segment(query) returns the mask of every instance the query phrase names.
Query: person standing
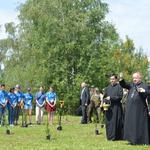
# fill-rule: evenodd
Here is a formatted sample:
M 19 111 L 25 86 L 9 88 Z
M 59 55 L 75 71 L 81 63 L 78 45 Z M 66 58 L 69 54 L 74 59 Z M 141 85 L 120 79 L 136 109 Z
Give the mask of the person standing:
M 9 100 L 7 104 L 8 110 L 8 118 L 9 126 L 14 126 L 14 119 L 15 109 L 17 102 L 17 97 L 15 93 L 14 94 L 14 89 L 16 88 L 12 87 L 10 89 L 10 93 L 8 94 Z
M 117 83 L 117 75 L 115 74 L 111 74 L 110 77 L 110 85 L 106 87 L 106 89 L 104 93 L 103 100 L 104 104 L 107 101 L 111 104 L 108 110 L 106 112 L 105 110 L 105 115 L 106 131 L 107 139 L 110 140 L 114 141 L 117 140 L 122 140 L 123 138 L 123 122 L 124 124 L 123 115 L 123 111 L 122 107 L 121 100 L 123 96 L 123 91 L 122 87 L 118 84 Z
M 143 93 L 138 91 L 138 88 L 142 88 L 146 90 L 150 89 L 148 88 L 150 87 L 146 84 L 142 82 L 142 75 L 138 72 L 137 72 L 133 74 L 133 81 L 127 83 L 125 82 L 123 73 L 120 73 L 120 85 L 124 88 L 128 89 L 128 95 L 127 99 L 125 115 L 124 134 L 124 140 L 126 140 L 135 145 L 138 144 L 138 145 L 143 144 L 148 144 L 150 143 L 149 134 L 149 130 L 148 113 L 146 101 L 147 95 Z
M 46 107 L 45 107 L 48 112 L 48 119 L 49 125 L 52 125 L 53 123 L 53 114 L 56 109 L 56 94 L 57 93 L 53 92 L 53 89 L 50 85 L 49 92 L 46 93 Z
M 15 87 L 15 89 L 14 93 L 16 94 L 17 98 L 17 102 L 15 110 L 14 121 L 14 125 L 18 125 L 18 122 L 20 114 L 21 107 L 21 103 L 23 103 L 23 95 L 21 91 L 20 92 L 21 89 L 19 84 L 18 83 Z
M 43 120 L 44 109 L 45 101 L 46 97 L 43 91 L 44 90 L 43 86 L 40 86 L 39 90 L 40 91 L 36 93 L 36 122 L 37 124 L 41 124 Z
M 32 106 L 33 96 L 31 92 L 31 89 L 29 88 L 27 88 L 27 93 L 24 94 L 24 104 L 25 118 L 25 124 L 27 124 L 27 114 L 29 114 L 29 125 L 32 125 Z
M 91 118 L 93 111 L 94 107 L 94 103 L 91 99 L 91 98 L 95 91 L 95 89 L 94 85 L 91 86 L 90 97 L 90 104 L 89 104 L 87 109 L 88 115 L 87 113 L 88 123 L 92 123 L 92 119 Z
M 123 89 L 123 97 L 121 101 L 123 110 L 124 115 L 125 113 L 126 102 L 127 100 L 128 90 L 124 88 Z
M 93 105 L 93 112 L 95 113 L 96 117 L 96 122 L 99 123 L 100 121 L 100 116 L 101 112 L 102 104 L 103 95 L 100 93 L 98 88 L 96 86 L 94 94 L 92 96 L 90 101 L 92 101 Z
M 82 89 L 81 91 L 80 98 L 82 109 L 82 117 L 81 124 L 87 124 L 87 106 L 89 105 L 90 101 L 90 93 L 88 88 L 86 84 L 86 83 L 83 82 L 81 85 Z
M 5 84 L 3 84 L 1 85 L 0 96 L 0 126 L 5 124 L 6 110 L 7 103 L 9 99 L 8 96 L 8 94 L 5 90 Z M 2 120 L 3 119 L 5 120 Z

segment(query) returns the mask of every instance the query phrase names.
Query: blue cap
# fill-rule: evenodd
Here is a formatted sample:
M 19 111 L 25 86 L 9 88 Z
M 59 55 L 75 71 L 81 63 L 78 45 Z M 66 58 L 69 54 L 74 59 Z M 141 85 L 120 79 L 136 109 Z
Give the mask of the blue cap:
M 30 91 L 32 89 L 28 88 L 27 87 L 27 91 Z

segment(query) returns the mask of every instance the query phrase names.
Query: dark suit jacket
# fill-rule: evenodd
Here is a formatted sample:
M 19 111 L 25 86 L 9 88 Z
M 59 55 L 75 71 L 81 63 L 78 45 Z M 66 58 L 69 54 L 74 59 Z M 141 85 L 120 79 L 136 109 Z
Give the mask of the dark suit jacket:
M 86 104 L 84 103 L 89 104 L 90 102 L 90 93 L 88 88 L 86 87 L 83 92 L 82 95 L 82 97 L 81 104 L 84 105 Z M 81 90 L 81 92 L 82 92 L 82 91 Z

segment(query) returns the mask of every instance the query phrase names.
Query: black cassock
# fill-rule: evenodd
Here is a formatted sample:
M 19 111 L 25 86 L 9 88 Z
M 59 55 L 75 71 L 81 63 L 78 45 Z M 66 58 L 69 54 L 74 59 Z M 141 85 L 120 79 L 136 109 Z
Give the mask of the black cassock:
M 136 85 L 133 82 L 127 83 L 126 84 L 124 80 L 121 80 L 120 83 L 121 86 L 128 89 L 129 90 L 127 99 L 125 116 L 124 133 L 124 140 L 126 140 L 133 144 L 149 144 L 149 127 L 148 116 L 148 112 L 146 102 L 146 97 L 147 97 L 145 93 L 139 93 L 137 89 L 138 88 L 140 88 L 149 89 L 148 85 L 142 82 Z
M 108 96 L 110 96 L 111 105 L 107 111 L 105 111 L 105 115 L 106 131 L 107 139 L 110 140 L 122 140 L 123 138 L 123 125 L 124 121 L 123 116 L 123 111 L 122 107 L 121 102 L 120 102 L 123 96 L 123 90 L 121 86 L 117 84 L 113 84 L 115 85 L 110 85 L 107 87 L 105 92 L 104 95 L 103 99 L 106 100 L 104 99 Z

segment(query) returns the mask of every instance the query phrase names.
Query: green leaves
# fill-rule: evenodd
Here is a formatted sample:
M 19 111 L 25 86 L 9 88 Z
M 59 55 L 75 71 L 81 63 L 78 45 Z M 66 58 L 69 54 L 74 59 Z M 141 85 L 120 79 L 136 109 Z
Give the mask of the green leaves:
M 125 74 L 129 77 L 133 70 L 142 70 L 145 76 L 147 73 L 148 64 L 147 57 L 142 55 L 142 52 L 136 54 L 133 41 L 127 37 L 125 42 L 119 39 L 119 36 L 115 29 L 114 25 L 105 20 L 105 15 L 109 12 L 108 5 L 109 4 L 103 3 L 99 0 L 95 1 L 91 0 L 82 1 L 74 0 L 60 0 L 62 1 L 54 0 L 43 0 L 37 1 L 29 0 L 24 4 L 19 7 L 20 14 L 19 17 L 20 22 L 17 26 L 13 23 L 6 23 L 6 30 L 10 38 L 0 41 L 0 48 L 1 52 L 0 59 L 5 65 L 4 73 L 6 84 L 8 87 L 17 83 L 22 84 L 22 89 L 26 89 L 26 87 L 32 87 L 34 93 L 40 85 L 44 85 L 47 92 L 49 86 L 53 84 L 54 90 L 58 96 L 58 100 L 60 97 L 65 100 L 66 107 L 73 106 L 71 111 L 73 114 L 75 107 L 78 107 L 79 101 L 79 91 L 81 82 L 85 81 L 89 86 L 94 84 L 102 90 L 108 83 L 108 75 L 113 72 L 118 74 L 120 70 L 120 65 L 117 61 L 115 54 L 115 51 L 120 50 L 121 54 L 121 70 L 125 71 Z M 140 65 L 134 67 L 136 63 L 140 63 Z M 136 61 L 140 59 L 140 61 Z

